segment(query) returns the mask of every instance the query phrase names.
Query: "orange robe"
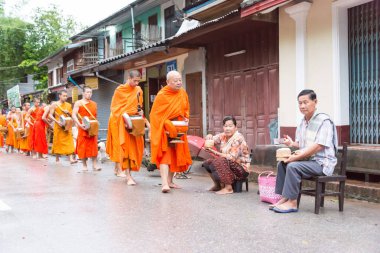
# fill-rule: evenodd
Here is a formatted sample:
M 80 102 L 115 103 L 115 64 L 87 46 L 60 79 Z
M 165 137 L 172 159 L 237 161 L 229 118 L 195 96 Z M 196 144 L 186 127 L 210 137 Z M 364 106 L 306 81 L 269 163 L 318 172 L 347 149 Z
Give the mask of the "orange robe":
M 39 107 L 36 111 L 35 115 L 36 115 L 34 126 L 33 148 L 33 151 L 38 153 L 47 154 L 48 152 L 48 147 L 46 137 L 46 124 L 42 119 L 42 117 L 44 113 L 44 108 Z
M 14 118 L 13 115 L 11 121 L 9 121 L 7 127 L 8 125 L 8 131 L 6 139 L 6 145 L 9 146 L 15 147 L 16 143 L 15 133 L 13 128 L 15 128 L 17 127 L 17 123 Z
M 28 120 L 32 122 L 32 125 L 28 126 L 30 127 L 29 132 L 28 140 L 29 150 L 33 150 L 34 144 L 34 125 L 37 115 L 36 117 L 36 113 L 38 109 L 39 108 L 35 108 L 33 112 L 31 112 L 30 116 L 30 120 Z
M 142 136 L 137 137 L 129 134 L 125 126 L 122 114 L 126 113 L 130 115 L 135 115 L 138 111 L 138 103 L 142 108 L 143 98 L 143 90 L 138 86 L 132 87 L 128 84 L 118 86 L 114 93 L 111 104 L 111 114 L 109 119 L 107 140 L 106 147 L 106 151 L 112 161 L 120 163 L 123 170 L 128 169 L 135 171 L 139 171 L 142 161 L 144 146 L 144 137 Z M 137 96 L 139 96 L 139 101 L 137 100 Z
M 6 116 L 4 115 L 0 115 L 0 127 L 6 127 L 7 125 L 6 120 Z M 3 132 L 0 132 L 0 147 L 3 147 L 5 143 L 4 139 L 4 135 Z
M 29 138 L 27 137 L 23 138 L 21 138 L 19 142 L 20 145 L 20 149 L 25 152 L 30 151 Z M 22 126 L 27 132 L 27 127 L 29 127 L 25 119 L 27 114 L 28 113 L 24 112 L 21 117 L 22 117 L 22 122 L 21 120 Z M 30 127 L 29 130 L 30 131 Z M 28 133 L 30 134 L 30 132 Z
M 72 130 L 66 131 L 61 127 L 57 124 L 56 125 L 55 123 L 54 128 L 52 151 L 53 154 L 62 155 L 69 155 L 74 154 L 75 149 L 74 148 L 74 141 L 72 133 Z M 61 115 L 68 116 L 57 106 L 54 113 L 55 117 L 56 120 L 59 121 Z M 68 111 L 71 115 L 72 111 L 72 105 L 66 102 L 60 106 L 62 109 Z
M 177 91 L 173 90 L 166 86 L 160 90 L 154 101 L 150 115 L 151 125 L 151 162 L 157 165 L 158 169 L 160 164 L 169 164 L 171 172 L 181 172 L 186 171 L 192 162 L 188 146 L 187 135 L 183 135 L 181 138 L 185 143 L 176 143 L 174 147 L 169 146 L 167 134 L 166 136 L 164 125 L 166 120 L 171 120 L 180 117 L 189 118 L 189 113 L 190 107 L 186 91 L 182 88 Z
M 92 157 L 97 157 L 98 153 L 97 140 L 97 136 L 89 136 L 88 131 L 86 131 L 78 127 L 78 132 L 76 148 L 76 153 L 80 159 L 82 159 Z M 87 108 L 92 114 L 96 119 L 97 116 L 97 106 L 96 102 L 92 101 L 89 101 L 86 105 Z M 78 112 L 81 117 L 85 117 L 86 116 L 90 118 L 91 121 L 93 119 L 90 114 L 84 107 L 84 105 L 80 106 Z

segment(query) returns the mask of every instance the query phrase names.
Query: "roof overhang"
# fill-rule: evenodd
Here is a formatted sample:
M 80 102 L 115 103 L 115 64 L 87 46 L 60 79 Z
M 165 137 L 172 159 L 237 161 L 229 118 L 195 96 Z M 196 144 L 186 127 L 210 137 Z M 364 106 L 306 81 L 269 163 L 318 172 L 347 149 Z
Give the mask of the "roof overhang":
M 206 21 L 217 18 L 218 17 L 223 13 L 227 13 L 235 9 L 239 8 L 240 4 L 243 0 L 209 0 L 205 1 L 198 1 L 200 2 L 194 5 L 183 9 L 185 13 L 187 18 L 195 19 L 201 21 Z
M 89 38 L 66 45 L 54 53 L 45 58 L 38 63 L 38 67 L 40 67 L 44 66 L 58 58 L 64 57 L 66 55 L 72 52 L 76 49 L 80 47 L 93 40 L 92 38 Z
M 291 2 L 291 0 L 266 0 L 262 1 L 251 1 L 254 3 L 244 8 L 242 8 L 241 12 L 241 16 L 242 18 L 245 17 L 258 13 L 266 13 L 271 11 L 276 8 L 280 7 L 280 6 L 289 3 L 287 2 Z

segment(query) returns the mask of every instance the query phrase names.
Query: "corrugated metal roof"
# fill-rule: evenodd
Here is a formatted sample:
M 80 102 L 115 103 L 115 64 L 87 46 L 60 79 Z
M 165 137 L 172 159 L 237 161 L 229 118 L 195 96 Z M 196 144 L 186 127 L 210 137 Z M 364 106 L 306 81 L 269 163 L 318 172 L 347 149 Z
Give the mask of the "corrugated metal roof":
M 172 37 L 169 39 L 179 38 L 184 35 L 188 33 L 199 29 L 213 24 L 221 21 L 227 18 L 228 17 L 238 13 L 240 11 L 237 9 L 232 11 L 222 16 L 212 20 L 202 23 L 197 26 L 193 28 L 189 29 L 186 31 L 178 35 Z

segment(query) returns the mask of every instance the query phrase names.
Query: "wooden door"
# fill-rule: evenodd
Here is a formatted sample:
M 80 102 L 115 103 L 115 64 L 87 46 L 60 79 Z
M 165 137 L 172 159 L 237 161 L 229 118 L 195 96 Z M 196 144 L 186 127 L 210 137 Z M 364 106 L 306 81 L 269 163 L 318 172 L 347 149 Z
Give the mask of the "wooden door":
M 239 130 L 245 137 L 249 147 L 253 148 L 257 145 L 261 145 L 270 144 L 270 138 L 268 125 L 272 120 L 277 119 L 277 111 L 279 104 L 278 66 L 278 64 L 254 70 L 246 71 L 241 71 L 230 74 L 222 74 L 211 76 L 208 92 L 209 104 L 209 129 L 214 134 L 222 132 L 222 121 L 224 117 L 229 115 L 235 117 L 237 121 L 237 126 Z
M 188 94 L 190 106 L 190 111 L 189 128 L 188 135 L 194 135 L 202 137 L 203 136 L 202 111 L 202 75 L 201 71 L 196 73 L 188 74 L 186 76 L 186 90 Z

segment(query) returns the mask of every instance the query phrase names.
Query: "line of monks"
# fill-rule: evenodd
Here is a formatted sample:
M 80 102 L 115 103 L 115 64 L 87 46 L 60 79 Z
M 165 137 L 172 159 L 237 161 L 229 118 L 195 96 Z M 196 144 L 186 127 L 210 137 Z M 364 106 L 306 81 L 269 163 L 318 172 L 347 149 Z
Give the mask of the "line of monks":
M 143 110 L 143 92 L 139 85 L 141 78 L 140 72 L 134 70 L 129 72 L 128 81 L 124 84 L 117 87 L 114 93 L 111 104 L 106 145 L 106 152 L 115 164 L 115 175 L 122 177 L 126 177 L 128 186 L 137 184 L 132 176 L 131 171 L 136 172 L 140 169 L 144 153 L 144 140 L 145 128 L 149 129 L 151 160 L 160 170 L 163 194 L 169 192 L 172 188 L 176 189 L 181 187 L 173 182 L 174 173 L 186 171 L 192 162 L 188 145 L 186 133 L 188 126 L 190 107 L 187 94 L 182 85 L 182 79 L 180 73 L 176 71 L 170 71 L 167 75 L 167 85 L 161 89 L 155 98 L 150 114 L 150 122 L 145 118 Z M 49 105 L 41 104 L 39 99 L 34 99 L 34 105 L 30 108 L 30 103 L 25 103 L 20 111 L 13 106 L 7 115 L 0 115 L 0 147 L 4 146 L 4 138 L 2 134 L 6 133 L 7 152 L 12 152 L 16 149 L 37 159 L 47 159 L 49 133 L 53 133 L 53 142 L 51 152 L 55 156 L 58 163 L 60 156 L 69 156 L 71 163 L 75 163 L 75 153 L 82 161 L 84 171 L 88 170 L 87 165 L 88 158 L 92 159 L 92 167 L 95 172 L 101 169 L 97 166 L 98 145 L 97 139 L 99 124 L 97 120 L 97 103 L 91 100 L 92 88 L 85 87 L 83 91 L 83 98 L 75 103 L 73 108 L 67 101 L 67 92 L 63 90 L 59 94 L 59 101 L 53 102 Z M 73 124 L 78 128 L 78 134 L 75 148 L 72 130 Z

